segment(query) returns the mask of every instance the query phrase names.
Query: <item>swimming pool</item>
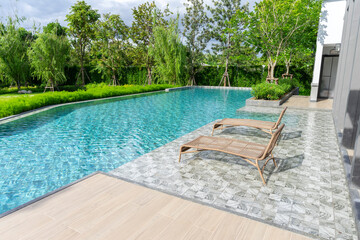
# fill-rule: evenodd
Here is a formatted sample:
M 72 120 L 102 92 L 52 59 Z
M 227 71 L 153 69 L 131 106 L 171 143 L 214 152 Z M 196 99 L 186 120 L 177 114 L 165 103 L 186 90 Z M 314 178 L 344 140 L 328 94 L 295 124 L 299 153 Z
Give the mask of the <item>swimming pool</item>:
M 204 89 L 197 88 L 186 90 L 152 94 L 69 105 L 56 108 L 0 125 L 0 214 L 98 170 L 107 172 L 113 169 L 202 126 L 214 120 L 229 117 L 248 117 L 243 115 L 237 115 L 236 110 L 245 105 L 245 99 L 250 98 L 250 91 L 222 89 Z

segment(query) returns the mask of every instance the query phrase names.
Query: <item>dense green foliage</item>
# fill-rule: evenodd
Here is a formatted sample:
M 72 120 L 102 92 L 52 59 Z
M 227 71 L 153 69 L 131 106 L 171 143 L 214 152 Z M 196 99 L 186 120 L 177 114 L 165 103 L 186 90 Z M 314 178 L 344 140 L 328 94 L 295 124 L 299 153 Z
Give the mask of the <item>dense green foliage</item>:
M 236 45 L 236 39 L 237 38 L 233 39 L 234 31 L 232 31 L 232 27 L 236 29 L 237 35 L 241 35 L 243 31 L 243 25 L 241 21 L 237 21 L 236 26 L 232 25 L 231 20 L 237 12 L 241 12 L 242 14 L 246 14 L 249 12 L 248 5 L 241 6 L 241 0 L 212 0 L 213 4 L 213 7 L 207 6 L 208 10 L 210 11 L 212 16 L 209 19 L 209 25 L 210 33 L 211 37 L 217 41 L 216 43 L 212 44 L 212 49 L 215 55 L 219 56 L 220 64 L 225 66 L 225 70 L 220 82 L 225 86 L 230 84 L 230 79 L 228 75 L 228 67 L 232 59 L 232 56 L 236 55 L 237 50 Z
M 86 74 L 84 66 L 87 60 L 89 54 L 87 48 L 91 45 L 91 41 L 95 38 L 96 23 L 100 16 L 96 10 L 91 9 L 91 6 L 84 1 L 77 1 L 71 8 L 70 13 L 66 16 L 66 20 L 68 23 L 68 32 L 71 38 L 71 42 L 76 54 L 75 55 L 81 67 L 80 69 L 82 85 L 85 85 L 85 74 Z
M 46 33 L 48 32 L 43 32 L 32 44 L 28 51 L 28 54 L 31 66 L 33 70 L 33 74 L 40 79 L 49 87 L 54 91 L 54 89 L 57 85 L 66 81 L 64 70 L 68 57 L 70 50 L 70 46 L 69 42 L 65 36 L 58 36 L 55 28 L 54 32 Z
M 255 4 L 254 10 L 248 15 L 238 12 L 237 16 L 240 20 L 245 19 L 247 31 L 246 32 L 246 40 L 252 45 L 256 47 L 257 51 L 266 57 L 266 64 L 268 67 L 268 76 L 270 79 L 274 79 L 275 68 L 281 56 L 283 56 L 286 50 L 292 49 L 302 42 L 311 41 L 310 47 L 314 46 L 315 40 L 313 37 L 313 33 L 316 32 L 314 22 L 317 23 L 320 15 L 321 5 L 321 1 L 317 0 L 284 0 L 280 1 L 276 0 L 263 0 L 260 2 Z M 299 36 L 298 39 L 303 37 L 307 39 L 300 42 L 294 41 L 294 36 Z M 312 34 L 302 34 L 302 33 L 310 31 Z M 303 49 L 306 50 L 309 44 Z M 310 39 L 305 37 L 310 36 Z
M 148 2 L 141 4 L 136 8 L 132 8 L 134 20 L 131 27 L 131 35 L 133 42 L 138 46 L 133 49 L 133 55 L 132 55 L 135 65 L 145 66 L 148 72 L 147 75 L 147 81 L 149 85 L 152 83 L 152 67 L 154 63 L 153 57 L 149 53 L 149 47 L 153 44 L 154 38 L 153 32 L 155 26 L 166 26 L 167 22 L 164 18 L 171 13 L 167 7 L 163 12 L 156 6 L 155 2 Z
M 86 90 L 79 90 L 72 92 L 50 92 L 33 95 L 25 95 L 19 96 L 12 98 L 8 98 L 0 99 L 0 118 L 16 114 L 45 106 L 64 103 L 109 97 L 126 95 L 131 94 L 146 92 L 156 91 L 161 90 L 168 88 L 174 87 L 175 86 L 165 84 L 161 85 L 141 86 L 128 85 L 120 86 L 108 86 L 105 84 L 90 84 L 86 86 Z
M 281 98 L 284 95 L 289 92 L 295 87 L 298 85 L 296 80 L 292 79 L 293 80 L 287 79 L 283 79 L 281 80 L 280 80 L 278 85 L 274 83 L 263 82 L 259 84 L 254 85 L 252 88 L 252 95 L 257 99 L 273 100 L 277 100 Z
M 4 80 L 11 83 L 15 83 L 18 89 L 28 81 L 30 74 L 30 66 L 29 61 L 27 55 L 27 50 L 30 43 L 32 39 L 32 35 L 24 29 L 19 27 L 21 19 L 13 19 L 9 17 L 7 23 L 4 27 L 0 28 L 0 73 L 4 74 Z
M 184 45 L 183 45 L 179 36 L 178 23 L 178 19 L 173 19 L 168 26 L 162 26 L 162 25 L 154 27 L 154 44 L 150 46 L 149 53 L 153 57 L 155 65 L 155 69 L 154 73 L 158 76 L 158 83 L 169 83 L 178 85 L 182 85 L 186 84 L 187 77 L 186 72 L 186 50 Z
M 95 34 L 96 37 L 93 45 L 92 52 L 93 57 L 92 62 L 98 72 L 102 73 L 103 79 L 112 79 L 112 85 L 117 85 L 118 81 L 117 76 L 120 69 L 125 66 L 127 61 L 126 50 L 129 45 L 128 36 L 129 30 L 119 15 L 113 14 L 103 14 L 103 20 L 99 20 L 97 24 L 97 28 Z
M 259 1 L 251 12 L 240 0 L 214 0 L 207 7 L 202 0 L 188 0 L 184 2 L 185 12 L 181 20 L 183 28 L 182 33 L 175 23 L 168 6 L 160 8 L 153 2 L 142 3 L 132 9 L 133 21 L 127 25 L 119 15 L 109 13 L 101 15 L 84 1 L 76 1 L 66 16 L 67 26 L 61 26 L 57 21 L 49 23 L 42 30 L 36 29 L 31 33 L 21 27 L 23 19 L 16 18 L 5 23 L 0 23 L 0 87 L 21 86 L 44 86 L 48 80 L 53 80 L 60 91 L 66 84 L 68 89 L 78 89 L 78 83 L 99 83 L 104 82 L 110 85 L 157 83 L 218 86 L 221 79 L 233 86 L 250 86 L 262 82 L 267 76 L 279 78 L 285 72 L 293 74 L 299 81 L 300 93 L 308 95 L 311 81 L 320 4 L 320 0 L 287 0 L 283 1 L 267 0 Z M 61 50 L 59 43 L 60 39 L 64 43 L 71 42 L 70 51 Z
M 182 20 L 183 28 L 184 26 L 183 34 L 187 48 L 188 54 L 187 61 L 189 76 L 189 81 L 188 85 L 196 85 L 196 81 L 195 76 L 200 69 L 204 63 L 205 57 L 203 53 L 206 48 L 207 44 L 209 40 L 209 32 L 206 26 L 207 22 L 207 18 L 204 5 L 203 0 L 186 0 L 188 1 L 184 4 L 186 8 L 186 12 Z

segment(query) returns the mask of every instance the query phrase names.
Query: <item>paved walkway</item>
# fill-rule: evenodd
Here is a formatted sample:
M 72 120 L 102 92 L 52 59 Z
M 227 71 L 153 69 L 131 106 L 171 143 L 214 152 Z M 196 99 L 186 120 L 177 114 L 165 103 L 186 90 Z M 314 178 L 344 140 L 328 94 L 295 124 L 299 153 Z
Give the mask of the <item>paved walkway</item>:
M 232 212 L 277 226 L 310 235 L 316 238 L 331 239 L 357 239 L 342 160 L 339 151 L 334 126 L 330 111 L 312 111 L 289 109 L 283 120 L 286 126 L 279 145 L 274 150 L 279 167 L 275 168 L 270 161 L 265 170 L 266 187 L 263 185 L 256 168 L 245 162 L 240 158 L 216 152 L 206 151 L 195 154 L 185 154 L 181 163 L 177 162 L 180 145 L 201 135 L 210 135 L 212 123 L 211 123 L 114 170 L 111 174 L 166 192 Z M 240 127 L 225 130 L 216 134 L 216 136 L 246 140 L 266 144 L 269 140 L 269 136 L 261 131 Z M 268 119 L 275 120 L 282 109 L 246 107 L 241 110 L 247 117 L 258 118 L 265 115 Z
M 34 239 L 39 240 L 44 239 L 61 240 L 70 239 L 74 240 L 85 239 L 127 240 L 132 239 L 162 239 L 166 240 L 185 239 L 249 239 L 306 240 L 306 237 L 232 214 L 185 200 L 101 174 L 97 174 L 53 195 L 39 201 L 12 214 L 0 219 L 0 239 L 10 240 L 15 239 Z
M 332 108 L 333 103 L 333 99 L 320 99 L 316 102 L 310 102 L 310 97 L 308 96 L 293 95 L 282 105 L 283 107 L 287 106 L 290 107 L 308 109 L 322 109 L 331 110 Z

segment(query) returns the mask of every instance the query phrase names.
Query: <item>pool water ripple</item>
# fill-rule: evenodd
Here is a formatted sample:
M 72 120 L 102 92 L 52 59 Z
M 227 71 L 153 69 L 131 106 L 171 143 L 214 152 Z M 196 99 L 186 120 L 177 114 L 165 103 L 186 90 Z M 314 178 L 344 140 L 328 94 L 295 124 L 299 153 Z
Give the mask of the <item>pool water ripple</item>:
M 0 125 L 0 214 L 62 186 L 74 181 L 95 171 L 110 171 L 185 134 L 190 132 L 214 120 L 229 117 L 249 117 L 263 119 L 263 115 L 246 116 L 235 111 L 245 105 L 245 99 L 250 98 L 250 92 L 239 90 L 197 89 L 191 89 L 182 91 L 144 95 L 140 97 L 132 97 L 63 106 L 39 113 Z M 277 116 L 269 115 L 267 119 L 276 120 Z

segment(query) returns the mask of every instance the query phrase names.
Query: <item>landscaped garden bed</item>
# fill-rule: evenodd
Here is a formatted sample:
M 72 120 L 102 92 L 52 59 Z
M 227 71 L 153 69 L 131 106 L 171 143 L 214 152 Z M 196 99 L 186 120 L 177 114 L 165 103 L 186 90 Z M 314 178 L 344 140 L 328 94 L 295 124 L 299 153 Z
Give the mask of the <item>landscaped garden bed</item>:
M 0 98 L 0 118 L 2 118 L 46 106 L 71 102 L 81 101 L 95 99 L 118 96 L 147 92 L 162 90 L 169 88 L 176 87 L 168 84 L 150 85 L 145 86 L 133 85 L 113 86 L 109 86 L 103 83 L 101 84 L 89 84 L 85 86 L 85 90 L 79 90 L 72 92 L 63 91 L 59 92 L 49 92 L 37 94 L 23 95 L 14 95 L 14 97 L 10 96 L 6 98 Z
M 273 83 L 263 82 L 252 87 L 252 92 L 253 98 L 247 99 L 246 101 L 246 105 L 251 106 L 265 106 L 274 107 L 279 106 L 283 103 L 294 94 L 299 94 L 299 89 L 297 80 L 291 79 L 281 79 L 278 84 Z

